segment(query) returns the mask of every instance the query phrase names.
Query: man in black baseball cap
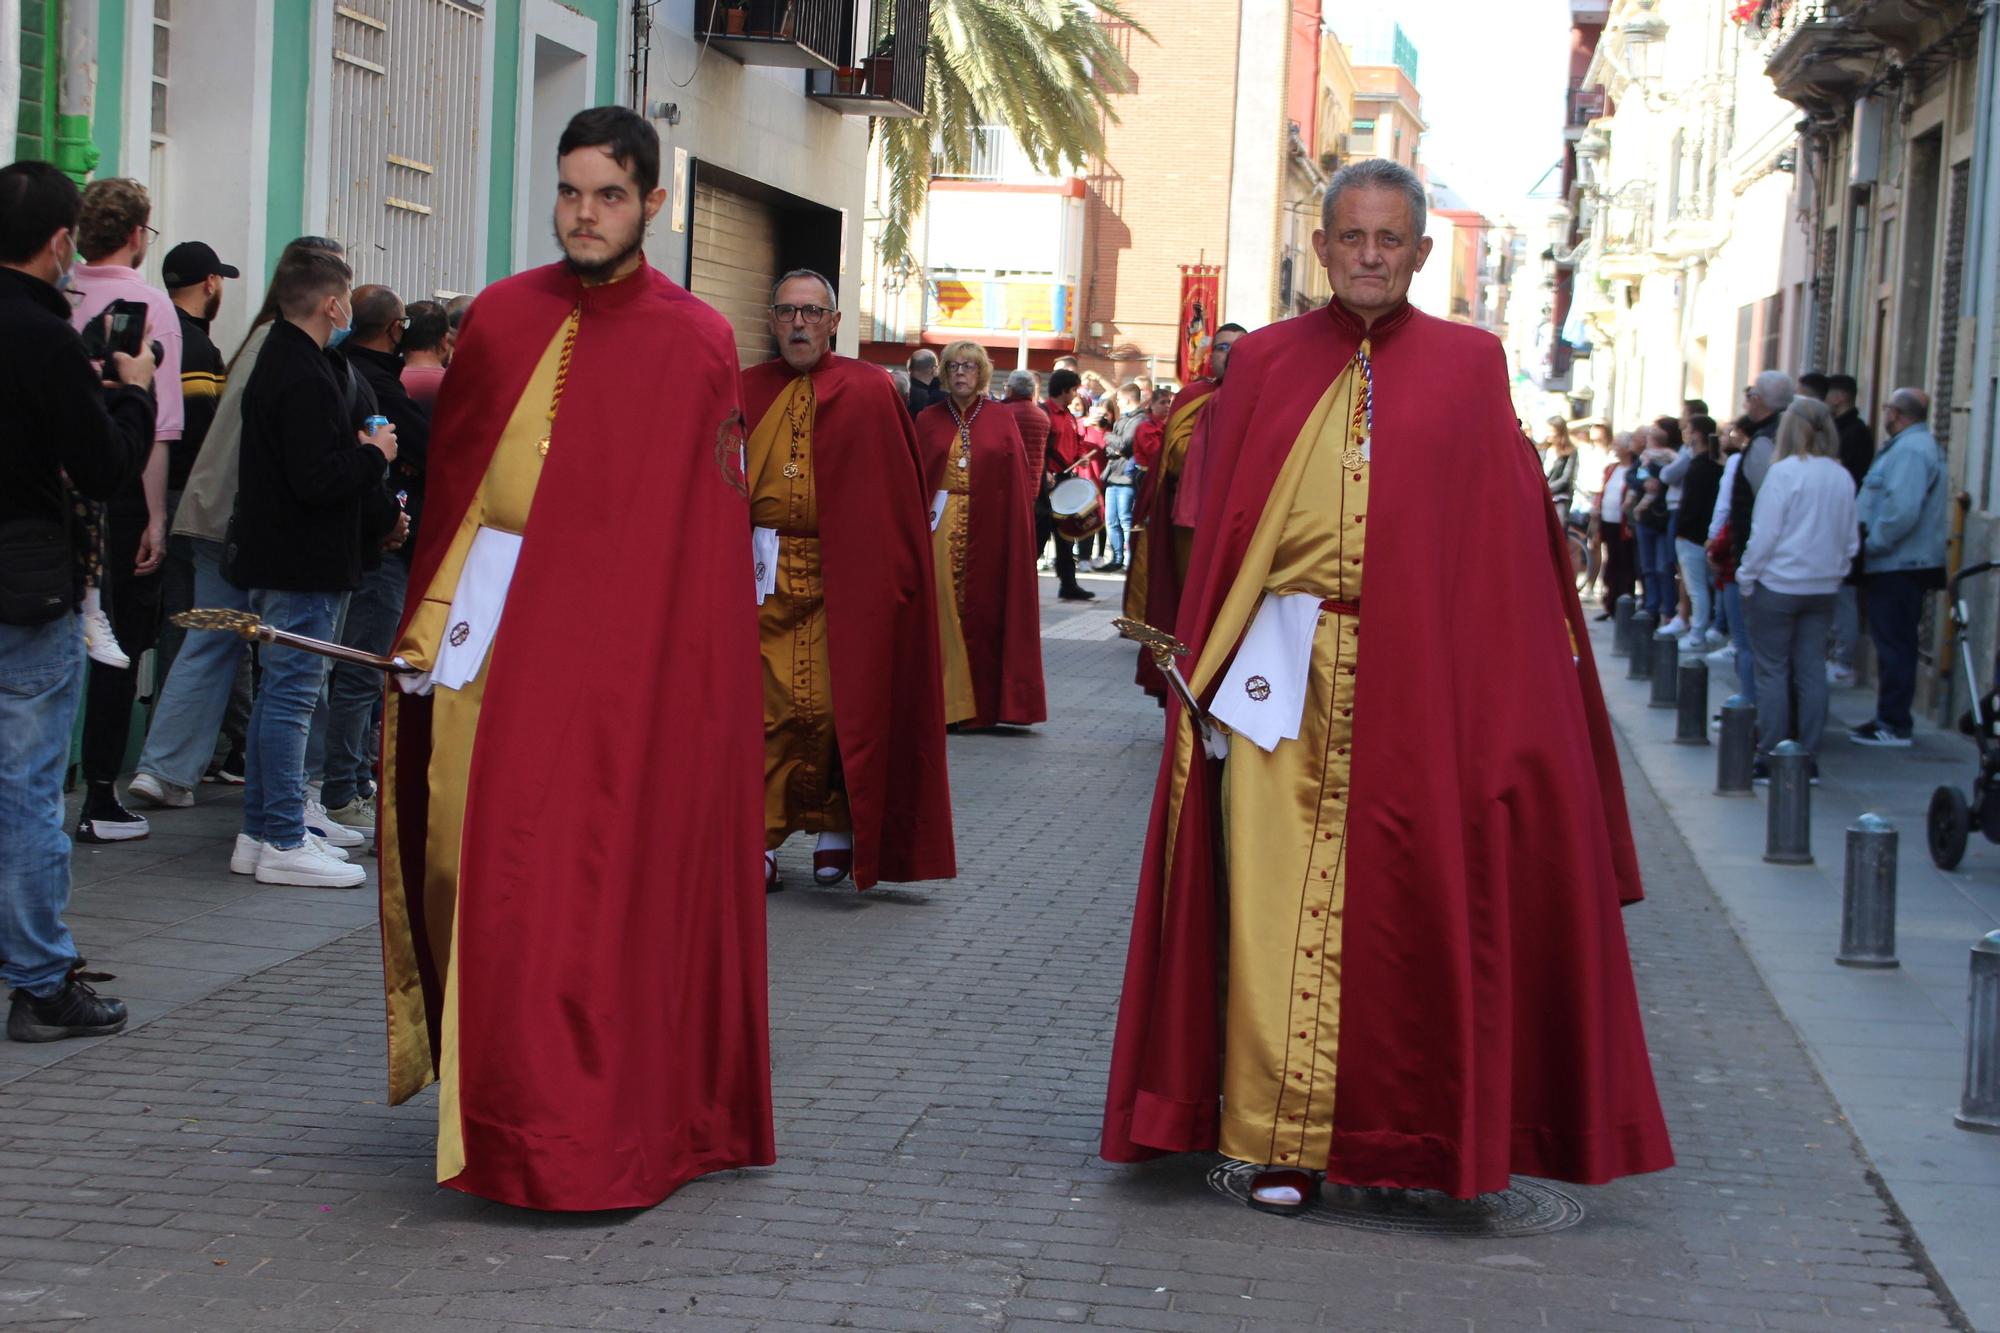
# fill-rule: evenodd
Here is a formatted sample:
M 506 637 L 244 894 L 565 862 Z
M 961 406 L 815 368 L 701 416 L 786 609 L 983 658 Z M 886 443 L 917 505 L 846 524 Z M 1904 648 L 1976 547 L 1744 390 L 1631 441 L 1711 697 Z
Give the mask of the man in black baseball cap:
M 210 325 L 220 308 L 225 280 L 239 277 L 239 269 L 222 262 L 209 244 L 193 240 L 175 245 L 161 261 L 162 284 L 176 308 L 182 337 L 181 382 L 184 406 L 183 437 L 169 444 L 167 499 L 169 531 L 191 470 L 213 420 L 223 390 L 226 362 L 212 341 Z M 185 537 L 169 537 L 162 589 L 162 613 L 164 618 L 191 607 L 193 596 L 192 548 Z M 158 645 L 157 679 L 164 677 L 178 651 L 186 632 L 163 619 Z M 134 794 L 148 803 L 158 803 L 149 777 Z

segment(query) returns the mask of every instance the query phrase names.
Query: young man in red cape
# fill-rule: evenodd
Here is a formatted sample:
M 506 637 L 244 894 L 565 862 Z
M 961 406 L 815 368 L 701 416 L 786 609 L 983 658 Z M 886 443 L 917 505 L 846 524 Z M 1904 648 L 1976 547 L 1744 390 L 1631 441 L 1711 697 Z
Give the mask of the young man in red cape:
M 619 106 L 579 112 L 560 138 L 555 230 L 566 259 L 489 286 L 465 317 L 433 425 L 426 508 L 396 653 L 424 674 L 400 677 L 385 714 L 379 836 L 392 1102 L 440 1082 L 437 1180 L 451 1187 L 526 1208 L 588 1210 L 650 1206 L 696 1175 L 773 1161 L 763 906 L 757 883 L 758 726 L 755 617 L 741 535 L 746 518 L 733 331 L 723 318 L 645 264 L 643 226 L 661 208 L 658 137 L 648 121 Z
M 1193 525 L 1184 493 L 1196 482 L 1198 460 L 1192 448 L 1226 374 L 1231 347 L 1247 332 L 1242 324 L 1228 323 L 1217 330 L 1210 348 L 1209 376 L 1192 379 L 1173 399 L 1164 426 L 1162 442 L 1135 496 L 1136 532 L 1124 600 L 1124 616 L 1171 632 L 1176 622 L 1192 549 Z M 1139 650 L 1136 680 L 1143 690 L 1164 704 L 1167 692 L 1166 681 L 1147 650 Z
M 1311 1204 L 1321 1173 L 1340 1184 L 1434 1190 L 1462 1198 L 1505 1188 L 1514 1172 L 1592 1183 L 1672 1164 L 1645 1043 L 1619 908 L 1641 894 L 1616 757 L 1563 544 L 1537 463 L 1515 424 L 1502 350 L 1489 333 L 1415 313 L 1405 296 L 1425 255 L 1423 185 L 1397 163 L 1369 161 L 1342 170 L 1328 188 L 1317 246 L 1337 297 L 1327 308 L 1245 336 L 1212 409 L 1206 492 L 1177 632 L 1192 650 L 1182 664 L 1228 750 L 1218 762 L 1189 711 L 1171 702 L 1112 1060 L 1101 1153 L 1113 1162 L 1213 1149 L 1260 1166 L 1252 1206 L 1294 1213 Z
M 852 873 L 856 887 L 955 876 L 929 511 L 930 498 L 908 409 L 884 370 L 830 351 L 841 318 L 830 281 L 818 273 L 798 271 L 783 276 L 773 290 L 770 320 L 781 358 L 742 372 L 763 680 L 765 877 L 767 891 L 781 888 L 775 853 L 792 832 L 815 832 L 814 880 L 834 885 Z
M 987 396 L 993 367 L 983 346 L 962 340 L 944 349 L 943 382 L 948 397 L 918 413 L 914 424 L 938 514 L 933 538 L 947 722 L 976 730 L 1037 724 L 1047 719 L 1034 550 L 1033 491 L 1014 414 Z

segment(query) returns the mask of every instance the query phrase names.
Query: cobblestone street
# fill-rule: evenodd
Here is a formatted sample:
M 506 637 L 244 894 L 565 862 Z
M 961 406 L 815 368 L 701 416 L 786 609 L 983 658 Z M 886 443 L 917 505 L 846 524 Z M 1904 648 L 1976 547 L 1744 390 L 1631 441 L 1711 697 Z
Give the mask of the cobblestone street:
M 1159 714 L 1130 684 L 1132 649 L 1113 639 L 1111 595 L 1083 609 L 1044 603 L 1051 723 L 1030 732 L 951 739 L 960 879 L 857 894 L 793 888 L 769 904 L 778 1166 L 703 1179 L 648 1212 L 557 1217 L 510 1210 L 432 1184 L 435 1095 L 386 1108 L 377 933 L 338 922 L 355 897 L 296 890 L 304 919 L 333 936 L 270 966 L 246 953 L 242 978 L 168 1008 L 116 1039 L 70 1043 L 43 1064 L 0 1064 L 0 1323 L 13 1328 L 383 1329 L 600 1328 L 1042 1329 L 1076 1324 L 1169 1331 L 1323 1327 L 1380 1330 L 1759 1328 L 1826 1331 L 1953 1328 L 1955 1317 L 1877 1186 L 1851 1133 L 1637 766 L 1626 769 L 1650 898 L 1625 916 L 1679 1168 L 1576 1194 L 1587 1216 L 1570 1231 L 1510 1240 L 1429 1240 L 1253 1214 L 1205 1183 L 1214 1158 L 1114 1169 L 1093 1154 L 1141 838 L 1158 752 Z M 87 880 L 76 903 L 86 920 L 161 921 L 160 899 L 227 905 L 255 889 L 223 867 L 237 799 L 208 787 L 196 811 L 159 813 L 154 827 L 202 835 L 154 873 Z M 148 937 L 150 965 L 227 967 L 228 940 L 182 929 L 177 943 Z M 83 927 L 78 942 L 99 968 L 122 975 L 142 962 Z M 788 883 L 810 883 L 806 844 L 785 851 Z M 632 811 L 672 794 L 632 792 Z

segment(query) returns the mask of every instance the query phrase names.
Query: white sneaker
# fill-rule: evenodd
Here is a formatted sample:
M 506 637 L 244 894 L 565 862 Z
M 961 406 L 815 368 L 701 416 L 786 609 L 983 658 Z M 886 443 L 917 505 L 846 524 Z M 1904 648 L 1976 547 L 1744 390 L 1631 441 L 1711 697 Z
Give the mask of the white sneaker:
M 1852 687 L 1855 683 L 1857 678 L 1854 669 L 1840 666 L 1836 663 L 1828 662 L 1826 669 L 1826 677 L 1829 684 L 1841 688 Z
M 349 848 L 363 846 L 367 839 L 364 833 L 333 820 L 324 806 L 314 797 L 309 796 L 305 803 L 304 822 L 308 831 L 337 848 Z
M 334 846 L 308 829 L 306 835 L 306 840 L 323 853 L 338 861 L 346 862 L 351 860 L 351 854 L 346 848 Z
M 1705 660 L 1713 667 L 1726 667 L 1733 666 L 1735 661 L 1735 648 L 1726 645 L 1708 654 Z
M 85 592 L 80 609 L 80 617 L 87 654 L 91 660 L 116 669 L 130 668 L 130 660 L 118 642 L 108 618 L 101 605 L 101 593 L 97 587 L 88 587 Z
M 1677 615 L 1661 631 L 1678 638 L 1687 634 L 1689 628 L 1686 621 Z
M 364 868 L 334 860 L 321 851 L 309 839 L 296 848 L 283 850 L 266 845 L 254 875 L 258 883 L 333 888 L 353 888 L 365 883 L 366 873 Z
M 327 810 L 326 815 L 328 819 L 365 836 L 371 836 L 376 832 L 377 815 L 374 799 L 366 797 L 357 797 L 341 807 Z
M 1709 629 L 1706 635 L 1706 647 L 1710 649 L 1720 649 L 1729 645 L 1731 641 L 1727 635 L 1714 629 Z
M 266 847 L 264 843 L 245 834 L 239 833 L 236 838 L 229 864 L 232 873 L 240 875 L 254 875 Z
M 140 772 L 133 777 L 127 788 L 128 797 L 132 797 L 149 806 L 161 808 L 188 808 L 194 804 L 192 790 L 164 780 L 150 773 Z

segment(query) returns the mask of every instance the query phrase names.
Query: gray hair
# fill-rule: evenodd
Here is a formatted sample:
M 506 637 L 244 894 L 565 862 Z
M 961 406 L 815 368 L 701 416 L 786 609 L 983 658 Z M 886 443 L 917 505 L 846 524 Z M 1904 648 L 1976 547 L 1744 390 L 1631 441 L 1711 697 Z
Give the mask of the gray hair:
M 1795 396 L 1785 410 L 1777 429 L 1773 461 L 1797 456 L 1839 458 L 1840 443 L 1832 412 L 1823 401 L 1804 396 Z
M 926 348 L 920 348 L 909 357 L 908 364 L 908 369 L 913 372 L 923 370 L 936 370 L 938 363 L 937 353 Z
M 1038 395 L 1039 385 L 1034 372 L 1024 369 L 1016 369 L 1009 374 L 1006 382 L 1007 396 L 1013 398 L 1033 399 Z
M 1928 396 L 1919 389 L 1905 387 L 1895 390 L 1890 397 L 1888 405 L 1905 418 L 1913 422 L 1923 422 L 1927 420 L 1930 408 Z
M 1385 189 L 1402 193 L 1409 203 L 1414 224 L 1413 239 L 1423 236 L 1427 228 L 1428 201 L 1424 184 L 1413 171 L 1390 159 L 1373 158 L 1353 162 L 1336 172 L 1327 186 L 1322 200 L 1321 213 L 1322 228 L 1331 232 L 1338 198 L 1349 189 Z
M 1760 373 L 1753 382 L 1752 389 L 1767 408 L 1775 412 L 1785 410 L 1792 402 L 1795 396 L 1795 389 L 1793 379 L 1783 371 L 1772 369 Z
M 888 373 L 900 395 L 906 399 L 910 396 L 912 384 L 908 371 L 900 367 L 890 367 Z
M 806 268 L 797 268 L 789 271 L 780 276 L 771 289 L 771 301 L 775 303 L 780 289 L 787 283 L 796 279 L 810 279 L 819 282 L 827 292 L 827 304 L 829 309 L 837 309 L 837 293 L 832 282 L 820 272 Z

